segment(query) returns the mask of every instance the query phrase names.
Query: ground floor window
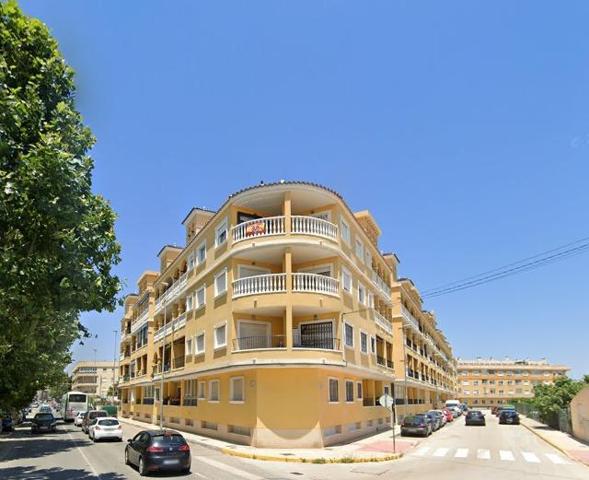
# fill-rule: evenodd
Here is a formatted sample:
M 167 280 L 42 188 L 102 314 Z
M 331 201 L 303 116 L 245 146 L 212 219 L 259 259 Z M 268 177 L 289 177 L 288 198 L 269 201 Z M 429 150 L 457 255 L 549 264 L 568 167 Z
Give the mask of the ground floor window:
M 212 380 L 210 381 L 209 382 L 209 401 L 214 402 L 218 402 L 219 400 L 219 380 Z
M 230 379 L 230 401 L 233 402 L 240 403 L 244 402 L 244 377 L 235 377 Z
M 339 400 L 339 383 L 337 379 L 330 378 L 329 381 L 329 393 L 328 391 L 329 398 L 329 402 L 338 402 Z
M 354 398 L 354 382 L 352 381 L 346 381 L 346 402 L 353 402 Z

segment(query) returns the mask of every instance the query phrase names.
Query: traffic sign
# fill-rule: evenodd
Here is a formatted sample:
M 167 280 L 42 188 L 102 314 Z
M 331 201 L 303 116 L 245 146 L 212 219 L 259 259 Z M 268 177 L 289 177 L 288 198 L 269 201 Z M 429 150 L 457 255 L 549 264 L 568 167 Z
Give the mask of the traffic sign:
M 386 408 L 390 409 L 394 406 L 394 401 L 393 397 L 387 394 L 383 394 L 378 400 L 380 405 Z

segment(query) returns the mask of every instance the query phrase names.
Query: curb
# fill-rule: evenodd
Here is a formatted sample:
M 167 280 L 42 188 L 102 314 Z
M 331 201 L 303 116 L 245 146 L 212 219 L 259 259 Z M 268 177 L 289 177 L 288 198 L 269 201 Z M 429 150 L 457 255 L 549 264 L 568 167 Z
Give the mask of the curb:
M 236 450 L 232 448 L 222 447 L 186 438 L 188 442 L 231 456 L 262 461 L 272 461 L 290 463 L 314 463 L 318 464 L 335 463 L 373 463 L 397 460 L 403 457 L 403 453 L 394 453 L 381 457 L 343 457 L 333 458 L 317 457 L 311 458 L 292 456 L 287 457 L 253 453 Z M 134 421 L 130 421 L 124 417 L 120 417 L 118 421 L 140 428 Z
M 276 456 L 264 454 L 259 454 L 239 451 L 228 448 L 222 448 L 221 452 L 229 456 L 233 456 L 248 459 L 264 461 L 272 461 L 288 463 L 334 464 L 337 463 L 374 463 L 397 460 L 403 457 L 403 453 L 396 453 L 381 457 L 342 457 L 334 458 L 316 457 L 312 458 L 291 456 L 287 457 L 283 456 Z
M 520 424 L 539 438 L 554 448 L 558 450 L 570 459 L 583 465 L 585 465 L 584 463 L 573 457 L 567 451 L 551 440 L 548 439 L 529 426 L 524 423 L 520 422 Z

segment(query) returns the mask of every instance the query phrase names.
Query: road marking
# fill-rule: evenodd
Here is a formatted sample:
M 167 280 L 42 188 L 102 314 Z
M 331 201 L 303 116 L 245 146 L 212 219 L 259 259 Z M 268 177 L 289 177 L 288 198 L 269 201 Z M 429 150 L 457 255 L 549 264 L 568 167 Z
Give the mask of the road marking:
M 449 449 L 447 448 L 439 448 L 434 451 L 433 456 L 438 457 L 444 457 L 447 453 Z
M 477 458 L 480 459 L 489 460 L 490 458 L 490 451 L 487 449 L 478 449 L 477 452 Z
M 204 475 L 197 472 L 192 472 L 193 474 L 194 475 L 201 478 L 207 479 L 209 478 Z
M 419 456 L 425 456 L 430 449 L 430 447 L 422 447 L 416 451 L 415 454 Z
M 500 459 L 503 461 L 514 461 L 515 459 L 513 454 L 512 451 L 501 450 L 499 451 Z
M 556 454 L 550 453 L 546 453 L 545 456 L 555 464 L 568 464 L 562 457 Z
M 534 453 L 530 452 L 521 452 L 525 460 L 530 463 L 540 463 L 540 461 L 539 459 Z
M 94 467 L 91 463 L 88 458 L 78 444 L 78 441 L 72 435 L 70 431 L 68 431 L 68 436 L 72 439 L 81 455 L 90 468 L 95 477 L 99 479 L 99 480 L 102 478 L 100 474 L 96 471 Z
M 456 458 L 466 458 L 468 455 L 469 449 L 467 448 L 458 448 L 454 456 Z
M 263 478 L 245 471 L 212 459 L 210 458 L 199 456 L 194 456 L 192 457 L 210 465 L 214 467 L 232 474 L 237 478 L 243 479 L 254 480 L 263 480 Z

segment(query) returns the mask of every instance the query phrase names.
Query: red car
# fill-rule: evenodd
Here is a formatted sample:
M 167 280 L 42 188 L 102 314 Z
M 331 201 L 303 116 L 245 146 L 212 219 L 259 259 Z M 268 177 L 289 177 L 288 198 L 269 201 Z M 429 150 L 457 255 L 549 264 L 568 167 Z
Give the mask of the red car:
M 448 409 L 443 409 L 442 411 L 446 418 L 447 423 L 448 422 L 452 422 L 454 418 L 453 413 Z

